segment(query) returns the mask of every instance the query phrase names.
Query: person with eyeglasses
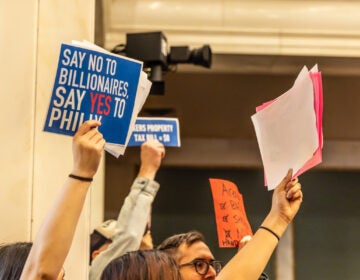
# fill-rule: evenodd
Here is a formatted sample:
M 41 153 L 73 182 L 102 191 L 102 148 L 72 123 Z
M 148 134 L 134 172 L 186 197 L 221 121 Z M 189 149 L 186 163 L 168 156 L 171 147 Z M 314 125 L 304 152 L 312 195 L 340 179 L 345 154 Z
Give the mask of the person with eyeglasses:
M 194 266 L 196 272 L 200 275 L 206 275 L 211 267 L 215 271 L 216 275 L 218 275 L 222 268 L 222 264 L 221 261 L 213 260 L 207 261 L 209 260 L 203 259 L 195 259 L 193 261 L 179 265 L 179 269 L 180 268 L 187 266 Z
M 156 249 L 166 252 L 172 256 L 178 264 L 182 280 L 252 280 L 265 279 L 266 275 L 262 274 L 264 269 L 284 232 L 299 210 L 303 197 L 300 184 L 297 178 L 292 180 L 292 171 L 290 168 L 288 173 L 273 192 L 271 209 L 261 225 L 250 241 L 237 252 L 223 268 L 221 262 L 215 259 L 206 243 L 202 234 L 196 231 L 192 231 L 174 235 L 164 240 Z
M 215 260 L 214 256 L 205 242 L 204 236 L 199 231 L 190 231 L 190 232 L 173 235 L 162 242 L 157 248 L 159 250 L 170 254 L 178 262 L 181 275 L 183 280 L 200 279 L 215 279 L 216 275 L 220 272 L 222 265 L 220 261 Z

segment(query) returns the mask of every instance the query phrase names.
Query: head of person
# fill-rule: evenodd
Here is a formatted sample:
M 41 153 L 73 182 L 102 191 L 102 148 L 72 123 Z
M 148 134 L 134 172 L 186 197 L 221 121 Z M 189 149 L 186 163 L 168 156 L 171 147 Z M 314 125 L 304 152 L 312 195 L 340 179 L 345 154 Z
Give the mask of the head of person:
M 164 240 L 164 241 L 156 248 L 169 254 L 174 258 L 178 265 L 180 270 L 182 280 L 189 280 L 214 279 L 221 269 L 221 262 L 215 260 L 208 246 L 206 245 L 204 236 L 200 233 L 196 231 L 190 231 L 190 232 L 178 234 L 172 236 Z
M 0 245 L 0 280 L 16 280 L 20 279 L 20 277 L 31 248 L 33 243 L 27 242 L 18 242 L 16 243 L 7 244 L 3 245 Z
M 28 242 L 17 242 L 8 244 L 0 245 L 0 280 L 19 280 L 24 267 L 26 261 L 28 257 L 33 244 L 34 243 Z M 65 272 L 62 268 L 56 280 L 62 280 L 65 276 Z
M 104 222 L 100 225 L 94 229 L 90 236 L 90 263 L 103 251 L 107 249 L 107 248 L 111 243 L 116 230 L 116 220 L 111 219 Z
M 115 259 L 109 263 L 102 273 L 101 280 L 120 280 L 124 279 L 129 280 L 181 280 L 179 269 L 174 259 L 168 254 L 164 252 L 156 250 L 147 250 L 143 251 L 139 250 L 135 251 L 129 252 Z

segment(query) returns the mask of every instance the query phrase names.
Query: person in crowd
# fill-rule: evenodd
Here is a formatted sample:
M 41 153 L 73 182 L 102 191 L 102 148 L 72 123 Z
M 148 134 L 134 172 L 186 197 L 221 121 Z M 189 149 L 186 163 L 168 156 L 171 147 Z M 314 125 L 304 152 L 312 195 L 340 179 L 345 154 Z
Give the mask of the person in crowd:
M 245 280 L 259 279 L 277 244 L 289 224 L 293 219 L 297 213 L 301 204 L 303 197 L 300 184 L 297 179 L 291 180 L 292 176 L 291 168 L 286 176 L 273 192 L 271 209 L 262 224 L 256 232 L 251 240 L 242 248 L 236 254 L 226 265 L 223 269 L 221 263 L 215 259 L 205 241 L 204 237 L 198 232 L 192 232 L 174 235 L 163 241 L 157 248 L 172 255 L 179 266 L 182 280 L 200 280 L 204 279 L 231 280 Z
M 102 155 L 105 143 L 103 136 L 97 128 L 102 124 L 95 120 L 90 120 L 83 123 L 79 128 L 73 138 L 73 168 L 69 176 L 65 182 L 57 198 L 42 224 L 37 234 L 21 275 L 21 280 L 45 279 L 63 279 L 64 275 L 63 264 L 71 246 L 74 234 L 83 206 L 88 191 L 94 176 L 96 174 Z
M 222 267 L 222 262 L 215 260 L 211 251 L 206 243 L 205 238 L 203 234 L 197 231 L 189 231 L 189 232 L 177 234 L 170 237 L 163 241 L 157 248 L 158 249 L 166 252 L 173 256 L 178 263 L 181 258 L 180 253 L 179 247 L 186 248 L 185 251 L 191 247 L 191 250 L 195 250 L 199 253 L 196 260 L 193 264 L 196 272 L 205 275 L 209 272 L 212 277 L 214 277 L 214 272 L 217 274 L 221 271 Z M 249 235 L 250 238 L 245 238 L 239 242 L 238 250 L 240 250 L 249 242 L 251 238 Z M 263 272 L 258 280 L 268 280 L 268 276 Z M 211 265 L 214 271 L 209 271 Z
M 156 250 L 139 250 L 135 251 L 129 252 L 111 261 L 104 270 L 101 276 L 101 280 L 172 280 L 181 280 L 180 271 L 174 259 L 168 254 L 164 252 Z
M 125 199 L 117 220 L 108 220 L 94 230 L 91 236 L 91 250 L 90 254 L 91 260 L 91 265 L 89 275 L 90 280 L 99 280 L 103 270 L 112 260 L 130 251 L 134 251 L 140 249 L 152 249 L 153 247 L 149 223 L 149 218 L 151 214 L 151 206 L 159 188 L 159 184 L 154 180 L 157 172 L 165 155 L 165 148 L 158 140 L 148 140 L 141 145 L 140 159 L 141 163 L 137 177 L 134 181 L 129 194 Z
M 31 242 L 18 242 L 14 243 L 0 245 L 0 280 L 19 280 L 24 266 L 27 258 L 29 254 L 32 244 Z

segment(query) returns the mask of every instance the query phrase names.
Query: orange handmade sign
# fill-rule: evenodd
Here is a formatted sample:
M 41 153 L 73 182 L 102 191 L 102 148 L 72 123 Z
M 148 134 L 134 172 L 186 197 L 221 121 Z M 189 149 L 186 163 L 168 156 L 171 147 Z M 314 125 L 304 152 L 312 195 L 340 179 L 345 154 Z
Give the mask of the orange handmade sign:
M 242 238 L 247 235 L 253 236 L 251 228 L 246 215 L 242 196 L 238 190 L 237 186 L 233 183 L 229 181 L 218 179 L 209 179 L 211 187 L 214 204 L 214 207 L 216 219 L 219 247 L 228 248 L 237 247 Z

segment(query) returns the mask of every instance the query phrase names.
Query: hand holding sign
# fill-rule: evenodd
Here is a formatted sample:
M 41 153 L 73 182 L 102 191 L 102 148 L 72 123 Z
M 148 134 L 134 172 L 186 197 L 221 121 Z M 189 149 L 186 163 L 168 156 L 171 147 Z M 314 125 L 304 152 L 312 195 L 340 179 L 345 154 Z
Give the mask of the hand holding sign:
M 294 171 L 294 176 L 298 176 L 305 171 L 321 162 L 322 140 L 322 90 L 321 75 L 314 66 L 310 73 L 305 66 L 298 76 L 292 88 L 279 97 L 256 108 L 257 112 L 251 117 L 255 130 L 264 167 L 264 171 L 268 190 L 272 190 L 278 185 L 283 175 L 290 166 Z
M 68 135 L 73 135 L 80 125 L 87 120 L 98 120 L 102 124 L 99 129 L 106 141 L 105 149 L 110 151 L 117 156 L 123 153 L 136 118 L 148 94 L 150 88 L 144 80 L 142 73 L 142 62 L 112 54 L 101 48 L 89 43 L 77 42 L 73 44 L 61 44 L 58 66 L 53 88 L 52 95 L 46 120 L 44 130 L 50 132 Z M 108 150 L 108 145 L 112 145 Z
M 239 192 L 237 186 L 233 183 L 229 181 L 218 179 L 209 179 L 210 181 L 214 204 L 219 245 L 221 247 L 238 247 L 243 237 L 253 235 L 250 225 L 247 219 L 242 196 Z

